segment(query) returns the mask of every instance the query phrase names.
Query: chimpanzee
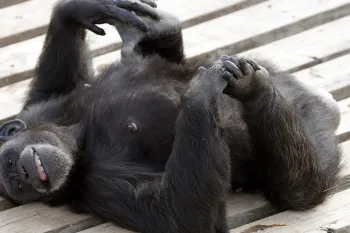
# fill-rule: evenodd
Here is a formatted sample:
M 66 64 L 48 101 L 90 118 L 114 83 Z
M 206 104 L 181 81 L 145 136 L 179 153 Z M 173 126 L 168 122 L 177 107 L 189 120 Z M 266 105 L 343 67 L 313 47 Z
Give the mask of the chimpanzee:
M 222 233 L 228 231 L 225 215 L 225 197 L 229 189 L 241 188 L 245 191 L 261 190 L 269 201 L 281 209 L 308 209 L 322 202 L 335 184 L 339 171 L 340 151 L 335 134 L 340 119 L 338 106 L 329 94 L 303 85 L 292 76 L 274 69 L 266 62 L 238 56 L 223 56 L 216 62 L 203 59 L 186 60 L 184 55 L 181 25 L 177 18 L 156 8 L 156 4 L 151 0 L 65 0 L 58 3 L 54 9 L 41 56 L 22 110 L 16 118 L 3 124 L 0 129 L 1 148 L 0 155 L 1 160 L 0 167 L 4 195 L 20 204 L 36 201 L 41 201 L 55 205 L 66 204 L 75 212 L 88 212 L 121 226 L 140 232 Z M 123 40 L 121 61 L 112 63 L 97 75 L 93 75 L 85 39 L 86 29 L 100 35 L 106 34 L 98 25 L 104 23 L 114 25 Z

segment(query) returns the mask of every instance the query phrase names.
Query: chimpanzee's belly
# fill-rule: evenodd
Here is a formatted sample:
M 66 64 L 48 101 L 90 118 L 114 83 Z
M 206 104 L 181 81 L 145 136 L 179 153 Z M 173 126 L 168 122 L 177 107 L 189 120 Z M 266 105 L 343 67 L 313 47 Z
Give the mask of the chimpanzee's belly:
M 158 170 L 162 170 L 170 155 L 175 133 L 175 124 L 179 109 L 181 94 L 175 90 L 169 85 L 142 85 L 142 84 L 126 86 L 125 83 L 116 88 L 101 86 L 94 90 L 98 92 L 98 99 L 94 93 L 95 99 L 90 103 L 85 103 L 93 105 L 92 109 L 88 117 L 89 121 L 93 121 L 87 133 L 87 145 L 93 145 L 87 150 L 95 156 L 110 156 L 124 161 L 126 156 L 132 162 L 138 162 L 143 161 L 146 165 L 150 164 Z M 104 145 L 96 149 L 96 145 Z M 98 119 L 104 119 L 102 122 Z

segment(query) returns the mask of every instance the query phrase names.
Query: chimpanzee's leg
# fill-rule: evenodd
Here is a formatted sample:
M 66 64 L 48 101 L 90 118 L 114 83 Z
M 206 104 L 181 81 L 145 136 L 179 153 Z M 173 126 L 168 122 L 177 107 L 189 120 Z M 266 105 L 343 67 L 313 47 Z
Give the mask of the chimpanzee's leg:
M 328 125 L 327 119 L 333 119 L 334 112 L 329 110 L 329 105 L 314 100 L 320 97 L 306 90 L 303 95 L 298 94 L 293 97 L 293 93 L 298 91 L 299 86 L 288 84 L 292 94 L 288 95 L 286 89 L 283 90 L 283 85 L 274 83 L 265 69 L 249 59 L 236 57 L 224 58 L 224 64 L 230 61 L 229 68 L 237 75 L 229 81 L 231 85 L 224 91 L 229 95 L 242 101 L 245 111 L 245 118 L 257 152 L 257 159 L 261 165 L 262 189 L 269 200 L 281 208 L 302 209 L 310 208 L 322 202 L 335 184 L 339 169 L 340 152 L 334 135 L 335 123 Z

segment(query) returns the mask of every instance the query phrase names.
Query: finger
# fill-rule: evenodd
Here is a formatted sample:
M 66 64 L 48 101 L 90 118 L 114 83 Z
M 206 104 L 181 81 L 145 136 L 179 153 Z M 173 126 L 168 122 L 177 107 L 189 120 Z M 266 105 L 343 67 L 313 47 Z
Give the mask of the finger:
M 87 21 L 82 21 L 84 22 L 81 22 L 85 28 L 89 30 L 98 35 L 104 36 L 106 34 L 104 30 L 103 29 L 99 27 L 94 24 L 86 22 Z
M 252 67 L 254 70 L 255 71 L 260 70 L 259 66 L 257 62 L 251 59 L 247 59 L 246 57 L 247 64 L 248 62 Z
M 240 58 L 242 58 L 245 59 L 247 63 L 251 65 L 254 70 L 255 71 L 260 70 L 258 63 L 254 60 L 250 58 L 244 56 Z
M 157 8 L 157 5 L 154 1 L 150 0 L 141 0 L 141 2 L 142 2 L 149 5 L 154 8 Z
M 228 56 L 228 59 L 226 60 L 228 60 L 234 64 L 238 67 L 239 67 L 239 57 L 235 56 L 237 55 L 231 55 L 233 56 Z
M 231 73 L 227 71 L 226 70 L 223 74 L 223 78 L 229 82 L 230 80 L 234 78 L 232 73 Z
M 240 79 L 244 78 L 244 76 L 242 72 L 233 62 L 227 60 L 223 62 L 224 67 L 231 73 L 232 73 L 234 77 L 235 76 L 236 79 Z
M 259 70 L 256 71 L 256 74 L 263 77 L 269 77 L 269 73 L 264 67 L 260 66 L 259 65 Z
M 129 0 L 130 1 L 124 1 L 118 2 L 118 6 L 123 8 L 127 10 L 133 11 L 140 15 L 150 16 L 151 18 L 155 19 L 159 19 L 159 16 L 156 10 L 151 6 L 142 2 L 137 1 L 133 1 Z
M 132 23 L 139 26 L 142 30 L 147 31 L 149 31 L 149 27 L 147 23 L 148 22 L 146 22 L 134 12 L 132 11 L 131 10 L 132 19 L 129 21 Z
M 93 16 L 95 17 L 91 17 L 89 20 L 89 22 L 92 24 L 96 24 L 94 25 L 99 24 L 103 24 L 107 21 L 101 17 L 97 16 Z
M 252 66 L 248 63 L 246 59 L 242 58 L 239 61 L 240 66 L 244 74 L 244 75 L 248 76 L 252 75 L 252 74 L 254 71 Z
M 133 12 L 120 8 L 116 6 L 114 10 L 112 12 L 114 13 L 110 13 L 109 17 L 111 17 L 119 20 L 123 22 L 129 22 L 136 26 L 140 28 L 141 30 L 146 31 L 149 29 L 148 25 L 138 16 Z

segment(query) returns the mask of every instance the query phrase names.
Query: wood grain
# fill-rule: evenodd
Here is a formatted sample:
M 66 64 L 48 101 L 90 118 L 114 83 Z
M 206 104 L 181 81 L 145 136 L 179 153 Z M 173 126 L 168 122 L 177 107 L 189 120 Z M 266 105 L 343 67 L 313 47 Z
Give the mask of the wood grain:
M 350 223 L 350 190 L 346 190 L 335 194 L 327 200 L 327 202 L 311 210 L 302 212 L 290 211 L 283 212 L 269 217 L 243 226 L 230 231 L 230 233 L 250 233 L 259 232 L 270 233 L 274 232 L 283 233 L 301 233 L 320 230 L 322 226 L 332 225 L 334 223 L 341 221 L 342 223 L 341 230 L 349 229 Z M 333 232 L 332 229 L 326 229 L 329 231 L 322 231 L 325 232 Z
M 101 221 L 85 214 L 75 214 L 69 211 L 65 207 L 53 208 L 40 203 L 33 203 L 20 206 L 0 212 L 0 232 L 13 233 L 26 233 L 63 232 L 68 232 L 66 233 L 74 232 L 91 227 L 101 223 Z

